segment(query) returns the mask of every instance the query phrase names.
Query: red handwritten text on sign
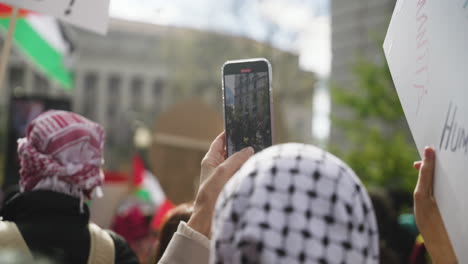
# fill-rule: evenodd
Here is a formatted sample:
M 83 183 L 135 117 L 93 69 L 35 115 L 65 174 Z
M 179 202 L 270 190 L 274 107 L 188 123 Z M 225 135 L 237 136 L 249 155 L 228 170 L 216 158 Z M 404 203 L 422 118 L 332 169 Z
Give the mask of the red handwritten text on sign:
M 416 44 L 416 64 L 415 68 L 414 77 L 413 88 L 416 89 L 417 95 L 417 112 L 419 112 L 420 106 L 428 92 L 429 80 L 429 58 L 430 43 L 428 37 L 427 29 L 427 25 L 429 18 L 425 10 L 426 0 L 417 0 L 416 24 L 417 28 L 415 40 Z

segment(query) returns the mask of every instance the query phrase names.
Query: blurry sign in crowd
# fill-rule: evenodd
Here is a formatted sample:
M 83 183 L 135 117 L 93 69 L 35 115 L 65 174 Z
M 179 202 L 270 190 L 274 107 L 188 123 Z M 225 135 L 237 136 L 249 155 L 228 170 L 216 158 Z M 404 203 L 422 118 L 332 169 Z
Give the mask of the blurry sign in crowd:
M 459 261 L 463 263 L 468 262 L 468 253 L 465 249 L 468 242 L 468 227 L 465 222 L 468 217 L 468 195 L 466 191 L 468 184 L 467 172 L 468 168 L 468 105 L 466 100 L 468 96 L 467 82 L 468 54 L 468 33 L 466 29 L 468 24 L 467 0 L 432 1 L 421 1 L 399 0 L 396 6 L 384 45 L 384 48 L 393 79 L 419 152 L 423 151 L 425 146 L 435 146 L 437 158 L 435 180 L 435 195 Z

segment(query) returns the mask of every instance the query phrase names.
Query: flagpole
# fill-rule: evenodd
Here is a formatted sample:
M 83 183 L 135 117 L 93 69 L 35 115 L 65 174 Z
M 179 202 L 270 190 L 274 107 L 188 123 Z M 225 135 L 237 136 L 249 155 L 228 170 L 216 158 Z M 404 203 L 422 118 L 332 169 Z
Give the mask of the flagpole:
M 9 24 L 7 33 L 2 50 L 1 54 L 0 63 L 0 89 L 7 89 L 5 88 L 4 87 L 4 81 L 6 73 L 6 69 L 8 64 L 11 48 L 12 42 L 17 20 L 18 18 L 19 8 L 17 7 L 13 7 L 13 9 Z
M 5 37 L 1 53 L 0 62 L 0 95 L 3 91 L 4 98 L 6 99 L 4 112 L 6 117 L 1 120 L 3 122 L 2 126 L 5 133 L 5 138 L 0 140 L 4 140 L 4 147 L 0 151 L 3 151 L 3 160 L 0 160 L 6 167 L 6 161 L 8 140 L 8 134 L 9 106 L 11 98 L 10 93 L 10 89 L 5 86 L 5 78 L 13 39 L 13 37 L 19 12 L 19 7 L 13 7 L 12 13 L 10 19 L 6 36 Z M 4 182 L 5 178 L 5 167 L 4 171 L 0 173 L 0 186 L 2 186 Z

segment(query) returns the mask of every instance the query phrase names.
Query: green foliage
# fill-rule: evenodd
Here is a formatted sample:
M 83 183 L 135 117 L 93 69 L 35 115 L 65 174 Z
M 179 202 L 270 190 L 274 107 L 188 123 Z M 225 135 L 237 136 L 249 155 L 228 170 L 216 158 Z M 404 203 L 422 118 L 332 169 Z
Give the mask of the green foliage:
M 343 131 L 348 145 L 339 150 L 336 146 L 331 146 L 355 171 L 367 186 L 375 187 L 382 186 L 402 189 L 408 191 L 412 190 L 417 179 L 416 173 L 412 167 L 413 162 L 419 158 L 410 134 L 403 111 L 393 84 L 387 64 L 383 61 L 380 65 L 361 58 L 352 70 L 356 78 L 355 88 L 333 87 L 332 92 L 332 97 L 335 105 L 346 113 L 348 119 L 333 117 L 334 125 Z

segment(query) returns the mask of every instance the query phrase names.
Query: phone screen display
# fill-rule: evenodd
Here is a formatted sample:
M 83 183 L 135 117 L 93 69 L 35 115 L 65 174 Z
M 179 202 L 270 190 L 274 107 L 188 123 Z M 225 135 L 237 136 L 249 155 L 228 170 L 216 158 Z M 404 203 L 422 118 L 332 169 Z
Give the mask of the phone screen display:
M 240 73 L 231 74 L 229 73 L 224 75 L 224 89 L 226 133 L 226 147 L 228 156 L 246 147 L 251 146 L 257 152 L 272 145 L 271 117 L 270 108 L 270 91 L 269 74 L 268 70 L 264 71 L 254 71 L 248 67 L 240 70 Z

